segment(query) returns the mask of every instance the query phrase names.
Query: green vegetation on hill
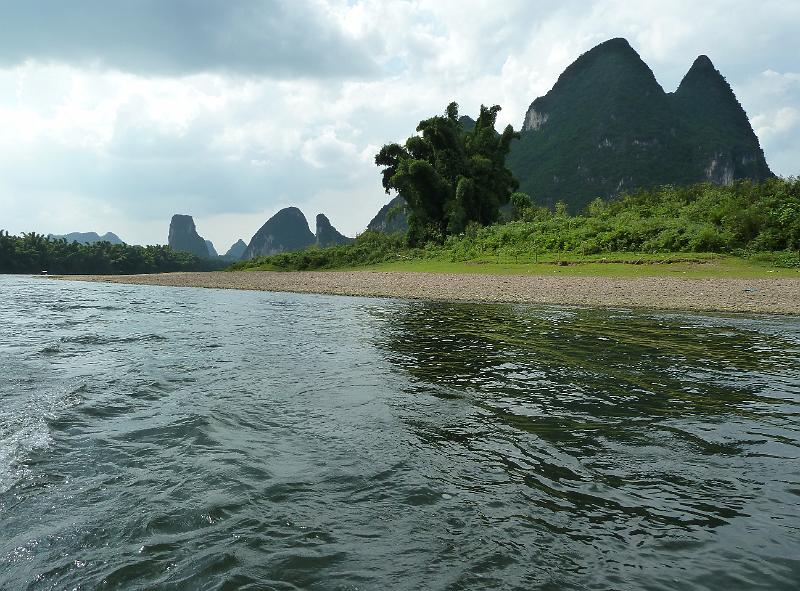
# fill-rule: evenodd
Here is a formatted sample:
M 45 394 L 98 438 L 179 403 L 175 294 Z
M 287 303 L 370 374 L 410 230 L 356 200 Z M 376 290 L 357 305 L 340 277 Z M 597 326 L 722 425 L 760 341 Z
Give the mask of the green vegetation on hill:
M 365 231 L 353 244 L 325 249 L 317 248 L 237 263 L 233 269 L 298 270 L 346 268 L 401 262 L 424 261 L 520 264 L 544 262 L 563 264 L 618 261 L 623 263 L 674 262 L 706 262 L 701 253 L 718 253 L 747 257 L 756 262 L 786 267 L 800 267 L 800 180 L 772 178 L 760 184 L 742 180 L 726 187 L 704 184 L 682 187 L 666 187 L 624 195 L 610 202 L 595 200 L 581 215 L 570 215 L 562 204 L 553 211 L 542 207 L 523 208 L 517 221 L 483 227 L 473 223 L 459 236 L 450 236 L 442 243 L 429 242 L 416 248 L 407 247 L 403 234 L 388 235 Z
M 585 53 L 566 69 L 549 92 L 533 101 L 525 117 L 520 140 L 512 143 L 507 164 L 520 183 L 520 190 L 530 194 L 537 204 L 552 206 L 560 199 L 576 211 L 598 196 L 606 198 L 641 188 L 652 188 L 664 185 L 686 185 L 706 181 L 725 184 L 737 179 L 763 180 L 772 176 L 746 114 L 728 83 L 707 57 L 699 56 L 675 93 L 665 93 L 648 67 L 625 39 L 612 39 Z
M 184 271 L 205 271 L 222 269 L 226 263 L 197 257 L 185 252 L 177 252 L 166 246 L 136 246 L 103 242 L 83 244 L 62 239 L 50 239 L 35 233 L 27 233 L 16 237 L 0 230 L 0 273 L 39 273 L 43 271 L 53 274 L 130 274 Z
M 316 223 L 315 242 L 317 246 L 324 247 L 332 246 L 351 243 L 353 239 L 343 235 L 332 226 L 329 219 L 325 215 L 320 213 L 316 217 Z
M 349 244 L 320 248 L 315 246 L 301 251 L 288 252 L 236 262 L 228 269 L 233 270 L 304 270 L 342 268 L 371 265 L 395 260 L 399 257 L 409 258 L 423 252 L 424 249 L 408 248 L 405 235 L 400 233 L 386 234 L 374 231 L 366 231 Z
M 692 160 L 695 168 L 689 173 L 699 178 L 705 173 L 707 177 L 718 182 L 726 181 L 718 175 L 726 165 L 733 178 L 763 179 L 771 176 L 758 141 L 744 109 L 737 99 L 731 87 L 707 56 L 703 55 L 697 58 L 675 92 L 669 96 L 685 130 L 691 130 Z M 716 170 L 712 170 L 711 160 L 716 160 Z
M 380 209 L 367 226 L 367 230 L 390 234 L 398 232 L 406 233 L 408 229 L 408 208 L 405 201 L 401 196 L 397 195 Z

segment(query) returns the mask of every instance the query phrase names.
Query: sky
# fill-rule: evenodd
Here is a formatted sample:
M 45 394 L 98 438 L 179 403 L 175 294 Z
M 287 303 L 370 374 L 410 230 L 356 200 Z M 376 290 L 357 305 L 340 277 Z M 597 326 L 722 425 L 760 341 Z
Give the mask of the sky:
M 706 53 L 726 77 L 749 116 L 773 172 L 786 177 L 800 174 L 800 1 L 616 0 L 541 2 L 521 0 L 144 0 L 129 3 L 99 0 L 0 0 L 0 227 L 14 234 L 26 231 L 57 234 L 78 231 L 114 232 L 131 244 L 165 244 L 172 214 L 193 214 L 199 233 L 223 252 L 240 237 L 246 241 L 277 210 L 293 204 L 305 212 L 313 232 L 316 213 L 325 213 L 340 232 L 358 234 L 387 199 L 373 157 L 382 144 L 407 139 L 420 120 L 441 112 L 454 99 L 464 114 L 475 115 L 482 104 L 502 106 L 497 126 L 520 126 L 529 103 L 549 90 L 565 67 L 585 51 L 611 37 L 626 37 L 668 92 L 674 90 L 696 56 Z

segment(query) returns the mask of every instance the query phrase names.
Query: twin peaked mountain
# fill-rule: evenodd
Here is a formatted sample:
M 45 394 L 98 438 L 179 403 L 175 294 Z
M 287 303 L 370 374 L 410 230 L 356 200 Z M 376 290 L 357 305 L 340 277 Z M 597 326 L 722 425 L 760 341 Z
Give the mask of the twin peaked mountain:
M 610 197 L 625 191 L 668 184 L 679 185 L 708 181 L 719 184 L 728 184 L 737 179 L 762 180 L 772 175 L 746 114 L 725 79 L 706 56 L 698 57 L 674 93 L 665 93 L 650 69 L 625 39 L 615 38 L 599 45 L 582 55 L 563 72 L 549 93 L 533 101 L 525 116 L 520 140 L 513 144 L 506 164 L 520 182 L 520 190 L 529 194 L 540 204 L 551 205 L 560 200 L 565 201 L 574 213 L 596 197 Z

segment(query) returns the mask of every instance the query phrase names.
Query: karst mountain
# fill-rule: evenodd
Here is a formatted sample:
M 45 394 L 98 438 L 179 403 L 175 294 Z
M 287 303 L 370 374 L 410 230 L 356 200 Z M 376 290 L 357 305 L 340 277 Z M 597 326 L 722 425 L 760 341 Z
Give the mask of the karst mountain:
M 727 185 L 737 179 L 761 180 L 772 176 L 761 147 L 744 110 L 725 79 L 706 55 L 697 58 L 674 93 L 665 92 L 647 65 L 625 39 L 617 38 L 602 43 L 582 55 L 565 70 L 548 93 L 532 101 L 522 124 L 521 139 L 514 142 L 507 164 L 520 182 L 520 190 L 530 194 L 538 204 L 551 205 L 558 201 L 566 201 L 571 211 L 577 211 L 596 197 L 608 198 L 626 191 L 669 184 L 683 185 L 706 181 Z

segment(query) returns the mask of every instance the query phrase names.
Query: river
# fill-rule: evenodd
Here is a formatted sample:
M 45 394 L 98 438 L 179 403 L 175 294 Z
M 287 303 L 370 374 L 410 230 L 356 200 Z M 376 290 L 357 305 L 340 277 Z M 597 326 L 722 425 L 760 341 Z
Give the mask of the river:
M 551 589 L 798 589 L 800 579 L 800 318 L 781 316 L 736 316 L 511 305 L 456 304 L 277 293 L 101 284 L 0 275 L 0 589 Z

